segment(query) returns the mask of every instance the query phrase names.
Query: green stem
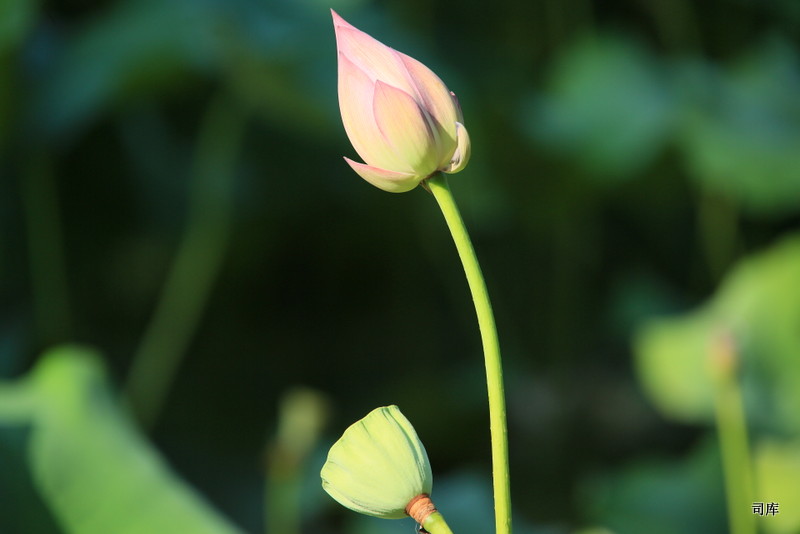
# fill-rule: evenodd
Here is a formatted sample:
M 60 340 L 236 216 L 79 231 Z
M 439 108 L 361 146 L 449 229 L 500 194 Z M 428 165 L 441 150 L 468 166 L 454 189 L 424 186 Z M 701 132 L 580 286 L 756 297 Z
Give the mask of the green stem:
M 734 534 L 756 534 L 756 526 L 751 510 L 752 500 L 754 496 L 751 460 L 743 399 L 737 378 L 737 355 L 733 340 L 723 336 L 712 349 L 710 361 L 711 373 L 715 386 L 714 394 L 716 421 L 722 459 L 730 532 Z
M 271 470 L 267 473 L 264 514 L 265 533 L 297 534 L 301 532 L 301 520 L 303 512 L 302 499 L 302 482 L 301 478 L 303 465 L 292 465 L 283 469 L 288 472 L 276 472 L 275 468 L 280 458 L 270 458 L 270 464 Z M 284 455 L 286 451 L 271 451 L 276 456 Z
M 501 358 L 497 333 L 491 305 L 483 276 L 473 247 L 467 231 L 449 187 L 446 176 L 439 172 L 425 182 L 438 203 L 451 233 L 463 266 L 476 310 L 484 351 L 489 407 L 492 456 L 496 534 L 511 534 L 510 474 L 509 469 L 506 412 Z
M 244 117 L 228 100 L 221 98 L 209 105 L 199 137 L 191 187 L 186 231 L 164 286 L 157 306 L 133 360 L 125 388 L 125 394 L 142 426 L 147 428 L 152 426 L 160 413 L 169 389 L 200 320 L 202 313 L 222 264 L 229 234 L 233 191 L 233 176 L 244 124 Z
M 323 394 L 313 389 L 301 388 L 294 388 L 281 396 L 276 435 L 266 448 L 266 470 L 264 500 L 264 524 L 266 534 L 301 534 L 304 514 L 303 489 L 305 480 L 304 475 L 307 470 L 310 458 L 317 446 L 327 420 L 328 408 L 328 400 Z
M 451 529 L 447 524 L 442 514 L 437 511 L 429 515 L 424 521 L 422 527 L 431 534 L 453 534 Z

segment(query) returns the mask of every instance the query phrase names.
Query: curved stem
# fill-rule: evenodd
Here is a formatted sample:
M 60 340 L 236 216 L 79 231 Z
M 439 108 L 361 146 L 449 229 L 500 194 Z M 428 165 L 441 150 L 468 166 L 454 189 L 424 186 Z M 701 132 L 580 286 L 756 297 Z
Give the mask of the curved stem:
M 716 422 L 722 460 L 728 511 L 729 529 L 732 534 L 756 534 L 756 525 L 750 509 L 754 496 L 754 490 L 751 460 L 744 403 L 737 375 L 738 359 L 737 348 L 734 341 L 728 335 L 722 335 L 712 347 L 710 357 L 710 369 L 715 388 L 714 393 Z
M 172 382 L 194 334 L 222 263 L 228 239 L 232 206 L 234 168 L 240 145 L 244 124 L 244 116 L 226 98 L 219 98 L 209 106 L 199 137 L 191 187 L 186 231 L 170 270 L 157 306 L 133 360 L 125 388 L 125 393 L 137 418 L 145 428 L 152 426 L 160 413 Z
M 422 527 L 431 534 L 453 534 L 452 530 L 450 529 L 441 513 L 437 511 L 429 515 L 424 521 Z
M 510 476 L 509 471 L 505 399 L 500 350 L 493 312 L 483 276 L 473 247 L 467 231 L 449 187 L 446 176 L 439 173 L 424 182 L 438 203 L 451 233 L 463 266 L 475 306 L 482 340 L 485 362 L 489 407 L 494 493 L 496 534 L 511 534 Z

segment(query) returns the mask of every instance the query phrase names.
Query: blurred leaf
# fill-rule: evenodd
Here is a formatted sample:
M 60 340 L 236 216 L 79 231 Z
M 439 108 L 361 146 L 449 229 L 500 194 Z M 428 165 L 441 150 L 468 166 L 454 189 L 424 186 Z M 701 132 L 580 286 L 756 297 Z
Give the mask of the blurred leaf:
M 161 532 L 190 532 L 194 534 L 232 534 L 239 531 L 209 507 L 207 503 L 176 477 L 134 429 L 112 398 L 99 357 L 91 351 L 76 347 L 62 347 L 45 354 L 29 377 L 16 384 L 4 386 L 19 388 L 16 393 L 19 398 L 35 397 L 35 403 L 27 402 L 27 410 L 30 417 L 29 460 L 34 479 L 43 498 L 66 532 L 77 534 L 147 534 Z M 5 404 L 9 396 L 1 395 L 0 403 Z M 7 416 L 6 410 L 0 410 L 0 416 Z
M 173 84 L 188 72 L 214 63 L 214 48 L 216 13 L 203 4 L 147 0 L 121 2 L 113 5 L 105 14 L 96 18 L 67 43 L 65 51 L 58 57 L 47 77 L 47 83 L 40 83 L 33 103 L 34 121 L 48 133 L 63 134 L 80 126 L 105 108 L 135 94 L 142 95 Z
M 284 132 L 296 132 L 305 137 L 327 135 L 333 123 L 338 125 L 338 109 L 335 86 L 336 66 L 329 54 L 335 47 L 329 9 L 336 6 L 312 6 L 313 0 L 287 2 L 278 9 L 273 5 L 247 0 L 238 0 L 235 10 L 231 8 L 231 24 L 220 32 L 220 44 L 224 58 L 220 63 L 221 73 L 229 84 L 229 89 L 254 112 L 265 117 L 270 123 L 279 124 Z
M 800 441 L 784 442 L 769 440 L 759 444 L 755 452 L 755 466 L 758 491 L 755 501 L 766 503 L 771 502 L 779 504 L 778 515 L 759 518 L 759 523 L 767 534 L 795 534 L 800 531 L 800 493 L 798 489 L 800 478 Z
M 229 83 L 232 91 L 252 108 L 284 121 L 284 126 L 304 126 L 303 132 L 324 130 L 335 116 L 335 90 L 324 91 L 325 79 L 320 74 L 335 75 L 335 66 L 328 54 L 334 45 L 328 10 L 313 11 L 314 17 L 309 17 L 308 6 L 266 4 L 249 0 L 214 2 L 129 0 L 114 4 L 60 47 L 64 48 L 42 76 L 48 83 L 40 83 L 33 104 L 33 123 L 49 134 L 64 135 L 76 130 L 102 112 L 122 102 L 172 90 L 193 75 L 208 75 Z
M 595 38 L 578 41 L 561 57 L 549 81 L 547 92 L 524 117 L 526 121 L 524 128 L 537 140 L 575 158 L 591 173 L 613 181 L 629 177 L 642 169 L 662 147 L 670 128 L 674 102 L 669 85 L 657 62 L 637 42 L 612 36 L 600 36 Z
M 17 72 L 16 58 L 14 53 L 33 26 L 38 10 L 38 2 L 34 0 L 0 0 L 0 146 L 2 146 L 8 133 L 12 130 L 12 123 L 14 122 Z
M 17 46 L 27 33 L 32 26 L 38 9 L 38 1 L 34 0 L 0 0 L 0 59 L 11 49 Z
M 618 473 L 598 476 L 584 485 L 581 494 L 588 518 L 592 523 L 602 525 L 617 534 L 676 534 L 697 533 L 712 534 L 725 532 L 726 523 L 723 484 L 718 450 L 711 440 L 700 445 L 683 460 L 653 460 L 641 461 L 630 465 Z
M 682 119 L 680 142 L 694 178 L 705 187 L 731 196 L 746 208 L 759 213 L 798 212 L 796 199 L 800 193 L 800 101 L 797 97 L 800 92 L 800 63 L 796 51 L 786 43 L 772 42 L 741 60 L 728 72 L 715 72 L 705 67 L 687 66 L 682 70 L 682 84 L 689 94 L 689 108 Z
M 711 332 L 715 323 L 707 310 L 701 310 L 686 318 L 659 319 L 648 322 L 640 331 L 636 343 L 636 362 L 639 379 L 655 404 L 667 416 L 684 421 L 707 421 L 713 419 L 713 399 L 710 380 L 706 373 L 706 361 Z
M 636 361 L 639 378 L 656 406 L 668 417 L 687 422 L 709 422 L 713 419 L 712 386 L 706 368 L 709 346 L 722 334 L 733 336 L 741 359 L 743 387 L 751 418 L 791 431 L 800 431 L 800 420 L 796 408 L 800 403 L 800 328 L 800 236 L 795 235 L 782 241 L 766 251 L 741 261 L 726 279 L 714 297 L 698 310 L 679 317 L 658 319 L 649 322 L 639 331 L 636 341 Z

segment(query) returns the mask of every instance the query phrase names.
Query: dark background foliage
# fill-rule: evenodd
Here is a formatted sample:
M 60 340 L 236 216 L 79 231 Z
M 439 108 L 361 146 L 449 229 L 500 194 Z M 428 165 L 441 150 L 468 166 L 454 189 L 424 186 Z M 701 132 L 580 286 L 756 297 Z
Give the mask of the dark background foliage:
M 175 298 L 190 300 L 210 263 L 208 300 L 197 302 L 198 324 L 187 332 L 188 347 L 149 436 L 177 472 L 250 533 L 262 530 L 262 493 L 283 395 L 301 385 L 327 398 L 327 427 L 300 472 L 308 474 L 304 532 L 358 532 L 361 527 L 318 490 L 316 475 L 327 447 L 346 426 L 378 405 L 397 403 L 413 422 L 430 452 L 438 489 L 479 526 L 488 516 L 489 442 L 480 340 L 458 258 L 433 200 L 422 188 L 401 196 L 384 193 L 361 181 L 340 158 L 354 156 L 338 117 L 335 43 L 328 8 L 333 7 L 351 23 L 429 65 L 459 96 L 474 149 L 469 167 L 449 180 L 473 235 L 495 307 L 506 365 L 514 504 L 522 529 L 559 533 L 607 520 L 603 513 L 645 513 L 649 502 L 670 517 L 695 517 L 667 532 L 725 532 L 722 484 L 697 489 L 708 509 L 693 512 L 681 485 L 707 466 L 658 485 L 664 494 L 632 491 L 627 502 L 608 503 L 615 472 L 656 480 L 660 472 L 649 461 L 681 458 L 708 438 L 707 426 L 669 421 L 647 400 L 635 376 L 631 342 L 638 327 L 653 316 L 690 310 L 711 296 L 736 260 L 765 247 L 798 225 L 800 191 L 799 5 L 796 1 L 550 0 L 496 2 L 317 0 L 42 1 L 6 0 L 0 6 L 0 372 L 9 380 L 31 368 L 41 350 L 61 342 L 81 342 L 101 349 L 113 382 L 122 388 L 168 281 L 177 252 L 195 226 L 199 245 L 186 261 L 186 282 Z M 42 506 L 24 472 L 4 485 L 3 516 Z M 28 532 L 58 532 L 45 524 Z

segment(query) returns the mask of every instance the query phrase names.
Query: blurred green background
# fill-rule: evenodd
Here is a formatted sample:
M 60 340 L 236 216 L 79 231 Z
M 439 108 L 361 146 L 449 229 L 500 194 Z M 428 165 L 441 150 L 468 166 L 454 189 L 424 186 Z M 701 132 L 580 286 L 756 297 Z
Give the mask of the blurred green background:
M 487 408 L 478 328 L 456 253 L 433 199 L 422 188 L 401 196 L 384 193 L 360 180 L 340 158 L 354 155 L 338 117 L 335 44 L 329 7 L 358 27 L 429 65 L 459 97 L 473 144 L 472 163 L 450 180 L 482 262 L 497 317 L 506 366 L 513 498 L 518 533 L 565 533 L 724 533 L 729 529 L 707 358 L 719 335 L 733 338 L 753 457 L 755 501 L 780 503 L 779 516 L 754 518 L 761 533 L 800 533 L 800 234 L 800 25 L 800 3 L 794 0 L 615 0 L 453 1 L 277 0 L 0 0 L 0 532 L 14 534 L 158 532 L 411 533 L 413 523 L 367 520 L 341 508 L 323 493 L 317 477 L 327 449 L 345 427 L 379 405 L 397 404 L 414 424 L 432 459 L 436 501 L 456 532 L 490 532 L 492 524 Z

